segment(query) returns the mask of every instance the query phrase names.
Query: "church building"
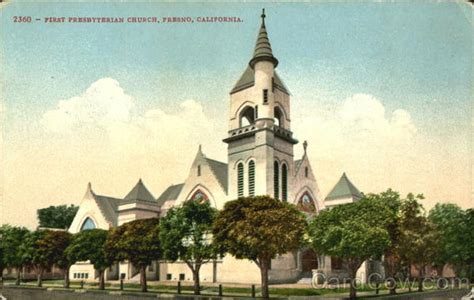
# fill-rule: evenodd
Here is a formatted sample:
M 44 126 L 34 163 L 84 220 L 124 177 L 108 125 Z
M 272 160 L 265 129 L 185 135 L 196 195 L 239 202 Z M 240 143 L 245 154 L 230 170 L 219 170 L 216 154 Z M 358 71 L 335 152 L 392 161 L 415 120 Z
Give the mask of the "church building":
M 267 195 L 295 205 L 309 217 L 329 207 L 359 200 L 362 195 L 345 173 L 325 199 L 321 195 L 307 152 L 308 143 L 304 141 L 302 145 L 304 151 L 302 157 L 294 158 L 294 149 L 299 143 L 291 128 L 291 94 L 276 70 L 279 62 L 273 53 L 267 31 L 263 12 L 253 55 L 240 78 L 230 91 L 228 119 L 228 134 L 222 141 L 227 144 L 227 162 L 221 162 L 207 157 L 200 145 L 184 182 L 169 186 L 157 198 L 150 193 L 141 179 L 125 197 L 119 198 L 99 195 L 88 185 L 86 193 L 69 231 L 73 233 L 93 228 L 108 229 L 136 219 L 164 216 L 171 207 L 180 205 L 186 201 L 208 201 L 215 208 L 222 209 L 225 202 L 246 196 Z M 343 274 L 340 260 L 315 254 L 311 249 L 301 249 L 272 260 L 269 275 L 270 283 L 295 282 L 304 278 L 311 278 L 313 270 L 318 270 L 330 274 Z M 201 268 L 200 276 L 203 283 L 209 282 L 260 283 L 260 273 L 258 267 L 248 260 L 238 260 L 227 254 L 224 258 L 208 263 Z M 185 263 L 170 263 L 162 261 L 154 263 L 146 269 L 149 280 L 192 280 L 192 273 Z M 120 263 L 106 271 L 106 279 L 118 279 L 139 280 L 138 269 L 127 263 Z M 85 279 L 94 280 L 98 275 L 88 262 L 74 264 L 70 269 L 71 280 Z M 365 264 L 359 272 L 367 274 Z

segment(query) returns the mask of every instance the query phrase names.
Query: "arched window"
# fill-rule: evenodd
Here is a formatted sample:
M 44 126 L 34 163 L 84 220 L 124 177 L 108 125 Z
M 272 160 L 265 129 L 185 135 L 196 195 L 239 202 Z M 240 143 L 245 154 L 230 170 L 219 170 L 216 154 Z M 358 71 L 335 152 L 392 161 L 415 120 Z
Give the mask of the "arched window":
M 193 201 L 197 201 L 201 203 L 209 201 L 208 200 L 208 196 L 203 192 L 199 189 L 191 196 L 190 200 Z
M 243 163 L 239 163 L 237 169 L 237 179 L 238 193 L 238 197 L 243 197 L 244 195 L 244 167 Z
M 279 199 L 279 165 L 277 161 L 275 161 L 274 164 L 274 197 L 275 199 Z
M 288 171 L 287 166 L 286 164 L 282 164 L 282 199 L 283 201 L 287 201 L 288 199 L 288 175 L 287 177 Z
M 255 111 L 253 107 L 247 106 L 248 107 L 244 108 L 240 114 L 240 127 L 242 127 L 250 125 L 255 123 Z
M 87 217 L 83 223 L 80 230 L 81 231 L 93 229 L 97 228 L 94 222 L 91 218 Z
M 284 115 L 282 111 L 279 107 L 275 107 L 274 110 L 274 121 L 276 126 L 283 127 L 283 119 Z
M 254 196 L 255 194 L 255 162 L 256 161 L 252 160 L 248 163 L 248 177 L 249 183 L 248 181 L 249 196 Z
M 316 213 L 316 208 L 314 202 L 312 198 L 308 192 L 305 192 L 300 198 L 298 201 L 297 206 L 298 209 L 305 212 L 312 213 Z

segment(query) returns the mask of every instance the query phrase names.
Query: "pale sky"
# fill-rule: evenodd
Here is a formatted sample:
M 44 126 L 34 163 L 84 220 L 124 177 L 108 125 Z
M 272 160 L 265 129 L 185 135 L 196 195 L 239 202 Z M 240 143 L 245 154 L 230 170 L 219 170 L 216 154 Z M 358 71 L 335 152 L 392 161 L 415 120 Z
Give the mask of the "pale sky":
M 79 204 L 90 180 L 96 193 L 123 198 L 140 177 L 156 198 L 168 185 L 183 182 L 200 143 L 208 157 L 226 162 L 226 146 L 221 140 L 226 137 L 230 91 L 246 67 L 252 54 L 259 26 L 262 4 L 146 3 L 11 3 L 1 8 L 1 18 L 2 144 L 1 148 L 3 185 L 0 222 L 36 227 L 36 209 L 52 205 Z M 277 71 L 292 94 L 292 129 L 296 138 L 309 143 L 308 152 L 322 195 L 326 195 L 344 171 L 362 192 L 379 192 L 391 188 L 402 193 L 423 193 L 426 197 L 424 204 L 428 208 L 439 202 L 454 202 L 465 208 L 472 207 L 472 12 L 469 4 L 455 3 L 265 3 L 267 28 L 274 54 L 280 61 Z M 52 16 L 79 17 L 178 16 L 233 16 L 242 18 L 242 23 L 108 24 L 47 24 L 34 20 Z M 13 23 L 13 16 L 32 16 L 33 23 Z M 301 143 L 295 146 L 296 159 L 302 155 Z

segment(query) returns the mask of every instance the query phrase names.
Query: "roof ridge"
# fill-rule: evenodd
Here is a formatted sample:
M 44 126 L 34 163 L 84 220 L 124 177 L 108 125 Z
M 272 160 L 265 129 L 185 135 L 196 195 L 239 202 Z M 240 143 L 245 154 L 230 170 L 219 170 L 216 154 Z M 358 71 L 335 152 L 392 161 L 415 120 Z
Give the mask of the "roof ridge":
M 111 197 L 108 196 L 98 195 L 94 193 L 93 192 L 93 197 L 99 209 L 99 210 L 104 218 L 111 227 L 114 227 L 114 218 L 107 213 L 104 206 L 107 201 L 103 201 L 97 198 L 99 197 L 107 199 L 119 200 L 119 201 L 123 199 Z M 113 208 L 111 207 L 109 208 L 113 210 L 113 213 L 116 213 L 116 210 Z
M 123 200 L 131 201 L 135 200 L 139 200 L 151 202 L 155 202 L 156 200 L 152 193 L 150 192 L 143 182 L 141 178 L 140 178 L 136 185 L 129 192 L 124 198 Z
M 215 163 L 219 164 L 223 167 L 228 165 L 229 164 L 225 163 L 212 159 L 206 157 L 205 159 L 208 161 L 209 169 L 210 167 L 211 171 L 219 184 L 224 191 L 227 192 L 227 187 L 225 182 L 221 182 L 219 174 L 218 175 L 217 170 L 214 169 L 211 163 Z M 227 180 L 227 169 L 225 169 L 226 175 L 224 180 Z
M 347 176 L 345 172 L 344 172 L 338 181 L 328 194 L 325 199 L 326 200 L 330 200 L 347 197 L 349 196 L 359 198 L 363 197 L 362 196 L 362 194 L 358 189 L 350 180 Z

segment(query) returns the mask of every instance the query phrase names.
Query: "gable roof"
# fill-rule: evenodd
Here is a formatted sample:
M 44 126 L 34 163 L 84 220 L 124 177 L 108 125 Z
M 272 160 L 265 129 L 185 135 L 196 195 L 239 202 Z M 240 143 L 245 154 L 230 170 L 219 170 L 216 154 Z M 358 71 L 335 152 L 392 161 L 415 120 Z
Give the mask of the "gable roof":
M 167 188 L 160 196 L 157 200 L 158 205 L 161 206 L 167 201 L 170 200 L 176 200 L 178 197 L 184 185 L 184 183 L 182 183 L 180 184 L 172 185 Z
M 300 160 L 295 160 L 294 163 L 296 171 L 296 174 L 298 174 L 300 168 L 304 160 L 305 159 L 298 159 Z
M 207 158 L 206 159 L 206 160 L 209 166 L 216 177 L 219 183 L 223 188 L 226 193 L 227 191 L 227 175 L 228 165 L 225 163 Z
M 107 222 L 113 226 L 117 226 L 118 213 L 117 212 L 118 206 L 120 205 L 121 199 L 106 196 L 93 194 L 93 197 L 99 208 L 105 218 Z
M 341 198 L 351 197 L 355 199 L 356 200 L 358 200 L 363 197 L 361 193 L 354 184 L 350 181 L 345 173 L 343 173 L 343 174 L 337 183 L 328 195 L 325 200 L 325 201 L 338 199 Z
M 152 202 L 156 202 L 155 198 L 154 197 L 148 190 L 144 184 L 143 185 L 142 179 L 139 179 L 139 180 L 132 190 L 125 196 L 124 201 L 125 202 L 133 202 L 138 200 Z
M 253 86 L 255 81 L 254 75 L 255 73 L 253 69 L 249 66 L 248 65 L 246 69 L 240 78 L 231 91 L 230 94 L 232 94 L 245 89 Z M 274 73 L 274 86 L 283 92 L 289 95 L 290 93 L 289 91 L 275 70 Z

